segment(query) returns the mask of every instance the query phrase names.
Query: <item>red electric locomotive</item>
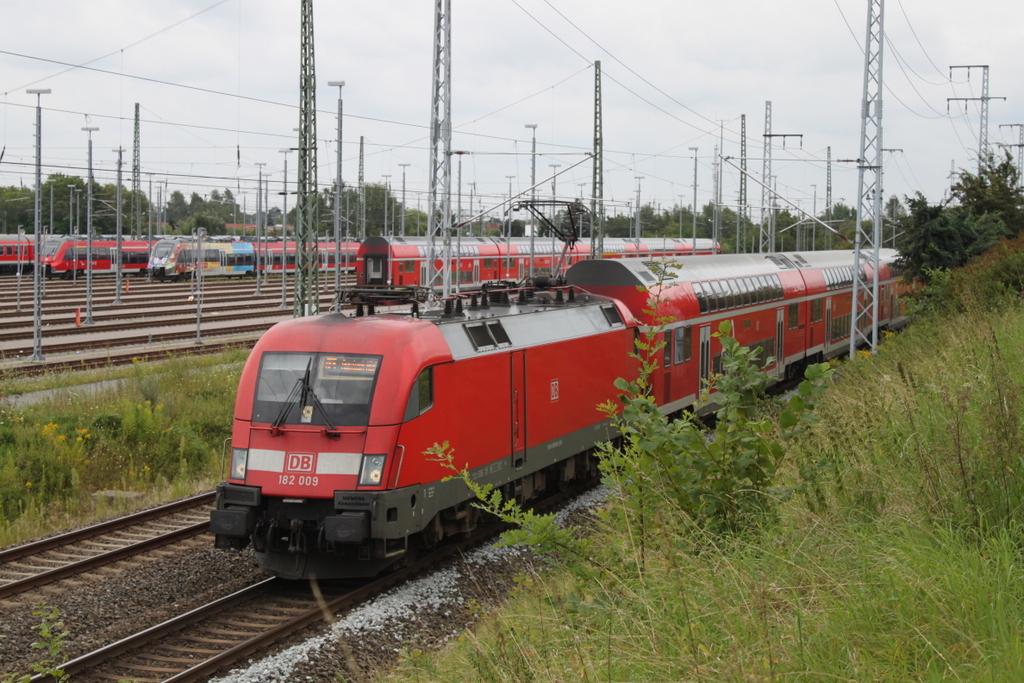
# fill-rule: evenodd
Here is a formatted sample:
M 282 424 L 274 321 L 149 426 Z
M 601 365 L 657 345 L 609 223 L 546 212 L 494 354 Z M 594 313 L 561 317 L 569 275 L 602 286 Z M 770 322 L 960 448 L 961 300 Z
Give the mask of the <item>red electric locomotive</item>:
M 550 293 L 518 302 L 484 304 L 433 317 L 324 315 L 279 323 L 260 339 L 243 370 L 235 411 L 230 476 L 218 488 L 218 503 L 210 522 L 219 547 L 243 547 L 252 541 L 262 568 L 287 578 L 371 576 L 406 557 L 415 547 L 431 547 L 444 537 L 469 530 L 476 520 L 468 489 L 459 481 L 442 481 L 450 472 L 423 455 L 435 443 L 449 441 L 458 465 L 467 465 L 475 478 L 525 499 L 594 465 L 588 451 L 609 436 L 595 403 L 614 397 L 614 379 L 636 373 L 629 357 L 635 335 L 622 304 L 585 295 L 561 303 Z M 573 360 L 583 357 L 594 365 L 585 367 Z
M 659 266 L 644 258 L 577 262 L 565 275 L 570 285 L 558 291 L 492 299 L 496 294 L 460 298 L 457 305 L 419 317 L 392 314 L 357 317 L 334 314 L 282 322 L 263 335 L 243 370 L 235 411 L 230 476 L 220 486 L 211 525 L 218 547 L 243 548 L 251 542 L 265 570 L 287 578 L 371 576 L 406 558 L 411 550 L 431 547 L 443 538 L 469 530 L 476 523 L 468 489 L 458 480 L 442 481 L 450 472 L 422 455 L 432 444 L 449 441 L 458 466 L 467 465 L 476 481 L 492 484 L 521 499 L 592 470 L 594 445 L 612 436 L 596 405 L 615 397 L 614 379 L 635 377 L 639 368 L 629 355 L 641 326 L 652 324 L 645 310 L 649 296 L 658 298 L 657 316 L 669 316 L 662 366 L 655 372 L 653 395 L 667 414 L 695 406 L 702 381 L 710 378 L 722 349 L 711 335 L 721 320 L 731 319 L 737 340 L 779 358 L 767 368 L 778 377 L 796 373 L 808 363 L 837 355 L 848 347 L 853 273 L 853 251 L 676 258 Z M 898 285 L 891 263 L 896 253 L 886 250 L 879 280 L 882 324 L 893 328 L 905 322 L 896 299 Z

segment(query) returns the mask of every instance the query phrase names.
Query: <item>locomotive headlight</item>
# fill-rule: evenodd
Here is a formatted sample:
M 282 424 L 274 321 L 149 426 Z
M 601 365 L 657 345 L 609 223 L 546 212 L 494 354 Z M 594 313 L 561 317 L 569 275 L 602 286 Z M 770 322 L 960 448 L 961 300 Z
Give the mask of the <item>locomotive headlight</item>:
M 244 480 L 246 472 L 247 466 L 248 449 L 242 448 L 232 448 L 231 467 L 229 478 L 237 480 Z
M 384 463 L 385 465 L 386 455 L 364 455 L 363 457 L 359 482 L 359 486 L 380 486 L 382 482 Z

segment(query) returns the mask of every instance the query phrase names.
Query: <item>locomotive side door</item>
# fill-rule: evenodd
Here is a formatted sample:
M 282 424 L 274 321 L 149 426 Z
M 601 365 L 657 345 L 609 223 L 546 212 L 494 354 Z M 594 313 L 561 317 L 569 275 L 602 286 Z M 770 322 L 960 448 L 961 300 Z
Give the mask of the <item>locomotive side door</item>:
M 521 468 L 525 464 L 527 440 L 526 379 L 526 360 L 524 351 L 517 351 L 510 354 L 511 372 L 512 408 L 512 423 L 511 444 L 512 466 L 515 470 Z

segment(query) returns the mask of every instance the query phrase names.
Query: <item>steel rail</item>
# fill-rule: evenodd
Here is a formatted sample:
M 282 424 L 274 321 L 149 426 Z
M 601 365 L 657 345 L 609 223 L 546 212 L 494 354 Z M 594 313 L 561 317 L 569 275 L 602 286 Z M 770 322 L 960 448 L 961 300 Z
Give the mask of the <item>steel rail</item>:
M 330 618 L 330 616 L 465 552 L 510 527 L 503 522 L 493 522 L 474 531 L 472 535 L 439 548 L 408 566 L 370 581 L 327 601 L 319 602 L 306 612 L 291 618 L 259 634 L 226 648 L 222 651 L 180 672 L 163 679 L 163 683 L 190 683 L 205 680 L 219 671 L 311 625 Z M 63 664 L 59 667 L 70 677 L 83 674 L 121 655 L 136 651 L 160 638 L 170 636 L 191 625 L 196 624 L 274 589 L 285 582 L 271 578 L 227 596 Z M 593 483 L 572 485 L 568 491 L 556 493 L 538 504 L 537 508 L 552 509 L 591 487 Z M 33 683 L 42 683 L 53 678 L 38 676 L 31 679 Z M 123 668 L 130 669 L 132 665 L 124 664 Z
M 36 541 L 0 550 L 0 563 L 4 563 L 107 533 L 196 507 L 213 503 L 216 495 L 215 491 L 209 491 L 165 504 L 114 518 L 62 534 L 53 536 Z
M 4 599 L 18 593 L 23 592 L 118 561 L 201 534 L 209 530 L 209 521 L 207 520 L 138 542 L 84 559 L 16 581 L 0 585 L 0 599 Z

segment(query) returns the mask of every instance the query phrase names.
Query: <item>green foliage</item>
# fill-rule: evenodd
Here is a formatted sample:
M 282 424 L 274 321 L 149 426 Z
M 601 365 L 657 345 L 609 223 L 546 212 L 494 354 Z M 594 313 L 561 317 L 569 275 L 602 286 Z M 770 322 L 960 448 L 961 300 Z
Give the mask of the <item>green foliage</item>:
M 975 308 L 952 316 L 926 320 L 885 341 L 878 352 L 855 363 L 842 363 L 825 396 L 820 385 L 808 393 L 821 420 L 780 417 L 785 429 L 804 430 L 793 436 L 785 461 L 775 470 L 776 486 L 806 487 L 776 511 L 778 522 L 753 534 L 706 535 L 706 542 L 694 552 L 694 526 L 681 523 L 669 504 L 650 509 L 644 545 L 613 521 L 621 499 L 613 496 L 599 515 L 590 548 L 595 563 L 616 571 L 535 573 L 536 590 L 516 592 L 509 605 L 428 662 L 416 662 L 389 681 L 441 680 L 454 682 L 609 681 L 1009 681 L 1024 680 L 1024 646 L 1018 625 L 1024 621 L 1024 579 L 1020 559 L 1024 491 L 1020 464 L 1024 455 L 1024 309 L 1016 306 L 989 312 Z M 791 399 L 777 409 L 780 415 L 802 406 Z
M 871 363 L 852 363 L 843 368 L 844 399 L 826 402 L 821 409 L 822 422 L 803 439 L 803 448 L 832 463 L 832 479 L 822 484 L 835 506 L 877 518 L 894 505 L 918 522 L 985 537 L 1003 531 L 1015 533 L 1024 523 L 1024 480 L 1019 473 L 1024 451 L 1024 361 L 1020 306 L 993 313 L 972 309 L 957 315 L 920 322 L 899 336 L 899 345 L 888 341 Z
M 947 314 L 954 315 L 975 308 L 986 310 L 999 310 L 1018 305 L 1024 292 L 1024 236 L 999 241 L 986 252 L 970 261 L 966 266 L 952 270 L 925 270 L 924 277 L 926 284 L 911 295 L 909 312 L 915 317 L 933 314 Z
M 786 444 L 803 434 L 807 424 L 814 424 L 813 405 L 824 389 L 819 383 L 833 373 L 827 365 L 811 366 L 799 390 L 779 417 L 779 430 L 771 421 L 760 416 L 760 399 L 768 379 L 759 369 L 759 349 L 746 348 L 730 336 L 732 326 L 725 321 L 714 336 L 723 344 L 722 374 L 713 379 L 714 401 L 719 406 L 714 428 L 709 434 L 699 422 L 687 417 L 673 422 L 665 417 L 649 394 L 650 364 L 644 367 L 637 382 L 619 380 L 621 415 L 614 403 L 601 408 L 611 418 L 622 438 L 620 445 L 603 444 L 601 467 L 607 483 L 622 492 L 622 515 L 625 523 L 636 522 L 638 534 L 643 532 L 643 518 L 662 502 L 698 529 L 715 534 L 735 533 L 771 522 L 777 502 L 788 493 L 773 487 L 775 475 L 787 452 Z
M 913 198 L 908 197 L 909 213 L 898 220 L 900 263 L 907 277 L 918 278 L 927 283 L 933 272 L 961 267 L 972 258 L 984 253 L 1000 240 L 1016 237 L 1024 227 L 1024 191 L 1019 188 L 1016 169 L 1008 155 L 998 162 L 992 156 L 983 164 L 978 175 L 962 170 L 952 192 L 952 206 L 942 203 L 932 206 L 919 191 Z
M 968 213 L 974 216 L 991 215 L 1000 217 L 1007 225 L 1012 226 L 1011 235 L 1016 235 L 1024 226 L 1024 191 L 1020 186 L 1016 165 L 1007 151 L 1000 160 L 991 155 L 986 159 L 976 175 L 962 170 L 951 190 L 952 198 Z
M 237 383 L 238 366 L 207 367 L 203 361 L 194 366 L 188 361 L 178 361 L 155 368 L 137 363 L 133 380 L 103 394 L 74 397 L 58 393 L 52 400 L 18 410 L 0 407 L 0 522 L 15 520 L 30 511 L 74 505 L 87 500 L 90 493 L 106 489 L 147 491 L 160 482 L 172 482 L 199 476 L 215 467 L 219 460 L 221 444 L 230 434 L 232 405 Z M 160 401 L 154 403 L 147 395 Z
M 71 678 L 58 666 L 65 660 L 64 653 L 64 641 L 70 633 L 65 627 L 64 623 L 60 618 L 60 612 L 56 607 L 52 608 L 48 607 L 45 602 L 40 602 L 33 611 L 34 616 L 40 617 L 41 622 L 32 628 L 39 633 L 40 640 L 30 646 L 35 650 L 42 650 L 46 654 L 43 659 L 31 665 L 30 669 L 33 674 L 9 674 L 0 679 L 0 683 L 28 683 L 34 678 L 32 675 L 47 677 L 57 683 L 64 683 Z
M 523 545 L 533 547 L 542 552 L 557 550 L 566 551 L 577 557 L 587 556 L 586 540 L 577 537 L 568 530 L 557 525 L 553 514 L 537 514 L 532 510 L 523 508 L 515 498 L 503 496 L 502 492 L 491 485 L 477 483 L 466 468 L 459 468 L 455 463 L 454 452 L 446 440 L 441 444 L 436 444 L 426 451 L 425 455 L 433 462 L 437 462 L 456 473 L 445 478 L 445 481 L 457 478 L 462 480 L 475 498 L 474 506 L 515 527 L 502 535 L 501 545 Z

